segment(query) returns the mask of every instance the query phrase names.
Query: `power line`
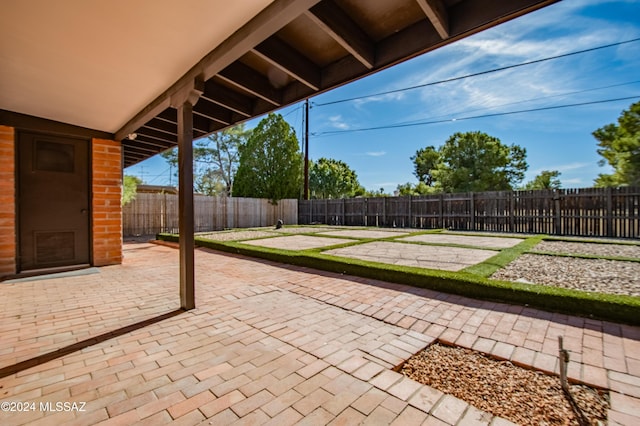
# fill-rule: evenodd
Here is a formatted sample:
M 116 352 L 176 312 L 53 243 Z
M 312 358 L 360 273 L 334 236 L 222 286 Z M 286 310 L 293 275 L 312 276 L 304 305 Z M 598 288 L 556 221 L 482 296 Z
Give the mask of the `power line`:
M 492 109 L 506 106 L 519 104 L 541 100 L 578 94 L 628 85 L 640 83 L 640 79 L 632 81 L 604 86 L 568 92 L 558 94 L 532 98 L 511 102 L 481 108 L 471 109 L 464 111 L 460 111 L 456 113 L 451 113 L 445 114 L 402 122 L 396 123 L 394 124 L 406 124 L 418 122 L 428 118 L 432 120 L 436 118 L 452 116 L 452 115 L 457 114 L 469 113 L 488 109 Z
M 572 52 L 545 58 L 520 63 L 492 69 L 464 75 L 408 87 L 381 92 L 322 103 L 314 103 L 314 106 L 323 106 L 341 103 L 368 98 L 378 96 L 402 92 L 415 89 L 461 80 L 469 78 L 506 70 L 548 61 L 576 55 L 630 43 L 640 41 L 640 37 L 623 41 Z
M 634 96 L 626 97 L 586 102 L 553 106 L 543 107 L 530 109 L 480 115 L 457 118 L 420 122 L 389 125 L 355 129 L 339 130 L 314 133 L 314 136 L 318 136 L 357 132 L 388 129 L 418 126 L 468 120 L 482 118 L 493 117 L 525 113 L 566 108 L 589 105 L 613 102 L 640 98 L 640 94 Z

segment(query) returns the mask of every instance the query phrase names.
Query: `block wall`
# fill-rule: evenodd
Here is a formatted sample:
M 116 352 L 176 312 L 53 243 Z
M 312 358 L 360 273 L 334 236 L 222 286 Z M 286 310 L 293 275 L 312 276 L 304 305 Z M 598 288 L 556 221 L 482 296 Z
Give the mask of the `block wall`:
M 92 139 L 92 232 L 93 266 L 100 266 L 122 263 L 122 211 L 121 202 L 122 180 L 121 144 L 115 141 L 96 139 Z
M 0 276 L 12 275 L 16 273 L 16 201 L 15 190 L 16 192 L 15 171 L 15 130 L 11 127 L 0 125 L 0 234 Z

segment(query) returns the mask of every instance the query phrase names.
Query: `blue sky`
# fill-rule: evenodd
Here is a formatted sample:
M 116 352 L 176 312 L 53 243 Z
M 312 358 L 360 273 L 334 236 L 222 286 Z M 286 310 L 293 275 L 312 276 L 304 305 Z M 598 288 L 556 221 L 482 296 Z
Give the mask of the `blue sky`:
M 590 187 L 599 173 L 609 172 L 609 168 L 598 166 L 597 142 L 590 133 L 606 124 L 615 122 L 622 111 L 640 99 L 640 40 L 589 52 L 444 83 L 369 97 L 364 96 L 422 85 L 461 76 L 640 38 L 640 0 L 615 1 L 597 0 L 565 0 L 327 93 L 311 98 L 309 155 L 313 159 L 325 157 L 342 160 L 355 170 L 363 187 L 373 190 L 383 188 L 389 194 L 400 184 L 407 182 L 417 183 L 410 158 L 418 149 L 429 145 L 440 146 L 455 132 L 481 131 L 498 138 L 505 144 L 517 144 L 526 148 L 529 167 L 523 184 L 543 170 L 559 170 L 563 188 Z M 157 156 L 126 169 L 124 173 L 142 177 L 146 183 L 163 185 L 176 183 L 165 160 Z M 303 104 L 296 104 L 279 111 L 296 131 L 301 142 L 303 133 Z M 608 100 L 627 97 L 631 99 L 580 106 L 501 115 L 518 111 Z M 361 129 L 434 121 L 438 123 L 374 130 Z M 364 97 L 353 101 L 331 103 L 355 97 Z M 248 128 L 255 127 L 257 119 L 247 123 Z M 482 118 L 466 118 L 496 114 Z

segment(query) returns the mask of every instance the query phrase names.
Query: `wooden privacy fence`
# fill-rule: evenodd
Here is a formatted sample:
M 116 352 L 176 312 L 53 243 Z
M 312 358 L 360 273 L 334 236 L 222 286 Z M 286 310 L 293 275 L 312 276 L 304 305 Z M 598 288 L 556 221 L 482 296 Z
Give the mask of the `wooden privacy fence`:
M 627 187 L 623 188 L 592 188 L 528 191 L 509 191 L 474 193 L 441 194 L 425 196 L 386 197 L 298 201 L 298 220 L 300 224 L 321 223 L 339 225 L 421 228 L 425 229 L 446 228 L 459 230 L 549 234 L 557 235 L 632 238 L 640 238 L 640 188 Z
M 277 205 L 270 204 L 268 200 L 262 199 L 231 197 L 214 197 L 199 195 L 194 195 L 195 232 L 202 232 L 220 230 L 228 228 L 243 228 L 275 225 L 278 219 L 282 219 L 285 224 L 297 224 L 298 200 L 290 199 L 279 201 Z M 123 232 L 124 236 L 139 235 L 147 235 L 163 232 L 177 233 L 179 224 L 178 215 L 178 196 L 174 194 L 139 193 L 132 202 L 123 207 Z

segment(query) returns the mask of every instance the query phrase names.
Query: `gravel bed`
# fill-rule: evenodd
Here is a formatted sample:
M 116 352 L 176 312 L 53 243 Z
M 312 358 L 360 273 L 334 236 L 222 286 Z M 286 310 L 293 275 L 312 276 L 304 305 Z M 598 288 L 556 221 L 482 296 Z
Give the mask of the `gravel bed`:
M 640 262 L 632 262 L 612 260 L 546 256 L 542 255 L 524 254 L 503 268 L 495 272 L 490 278 L 503 280 L 546 285 L 593 292 L 633 296 L 640 296 Z
M 640 259 L 640 245 L 603 244 L 593 243 L 574 242 L 554 241 L 543 241 L 535 246 L 533 250 L 569 254 L 585 254 L 589 255 L 633 258 Z
M 561 387 L 559 378 L 516 366 L 508 361 L 498 361 L 468 349 L 434 344 L 411 358 L 404 364 L 401 371 L 405 376 L 463 400 L 479 409 L 507 419 L 520 425 L 580 425 L 579 421 Z M 570 385 L 570 391 L 575 401 L 592 425 L 598 424 L 597 420 L 606 421 L 608 405 L 608 392 L 579 385 Z

